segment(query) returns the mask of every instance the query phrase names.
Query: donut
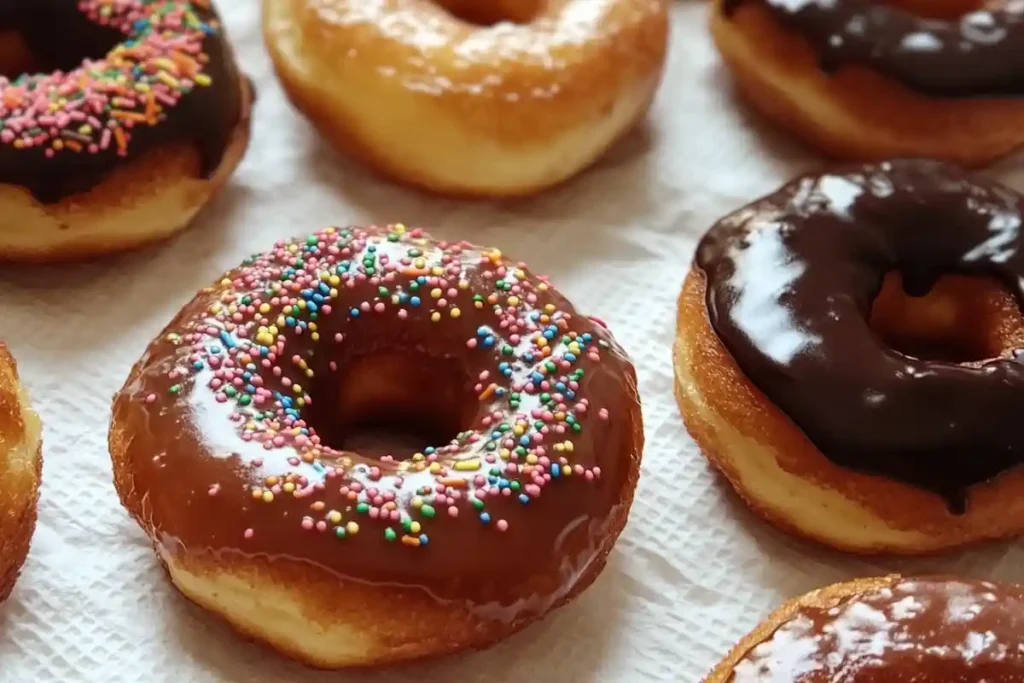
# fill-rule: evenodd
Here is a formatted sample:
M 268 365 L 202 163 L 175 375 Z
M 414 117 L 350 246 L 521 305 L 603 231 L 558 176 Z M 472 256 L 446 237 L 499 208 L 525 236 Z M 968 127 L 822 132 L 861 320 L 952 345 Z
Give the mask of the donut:
M 680 295 L 674 349 L 675 391 L 685 423 L 702 451 L 756 512 L 783 528 L 842 550 L 858 552 L 924 553 L 1019 534 L 1024 526 L 1024 433 L 1017 426 L 1024 403 L 1024 323 L 1020 312 L 1024 266 L 1020 231 L 1024 198 L 1008 188 L 954 166 L 931 160 L 896 160 L 806 175 L 720 220 L 701 240 Z
M 9 597 L 29 550 L 30 541 L 36 526 L 38 493 L 42 467 L 41 440 L 42 426 L 39 418 L 32 410 L 26 390 L 20 385 L 15 361 L 5 346 L 0 342 L 0 604 Z
M 743 96 L 766 117 L 831 158 L 854 162 L 878 162 L 894 157 L 934 158 L 970 167 L 985 165 L 1012 152 L 1024 142 L 1024 131 L 1019 124 L 1024 114 L 1024 8 L 1009 0 L 958 0 L 936 3 L 908 0 L 877 2 L 873 0 L 716 0 L 710 15 L 714 41 Z
M 392 2 L 349 0 L 264 0 L 264 35 L 278 75 L 292 101 L 334 146 L 353 155 L 379 172 L 405 184 L 452 196 L 515 196 L 536 192 L 562 182 L 589 166 L 646 114 L 660 80 L 666 57 L 668 31 L 667 0 L 502 0 L 484 3 L 473 0 L 399 0 Z
M 489 645 L 572 600 L 598 576 L 629 514 L 644 438 L 634 368 L 602 322 L 579 314 L 551 284 L 495 250 L 433 240 L 421 230 L 395 226 L 325 229 L 253 257 L 196 296 L 149 346 L 114 401 L 109 441 L 117 490 L 124 505 L 152 540 L 160 560 L 180 592 L 247 635 L 309 665 L 324 668 L 385 664 Z M 374 427 L 390 439 L 365 438 Z
M 784 604 L 741 641 L 707 677 L 705 683 L 751 683 L 765 681 L 808 683 L 835 681 L 941 681 L 988 682 L 1020 680 L 1024 674 L 1024 654 L 1020 646 L 1020 634 L 1024 626 L 1024 587 L 942 576 L 911 578 L 897 575 L 838 583 L 809 593 Z
M 0 80 L 0 260 L 59 261 L 134 247 L 165 238 L 184 227 L 237 167 L 247 145 L 252 88 L 240 74 L 220 23 L 208 1 L 86 0 L 35 0 L 5 4 L 0 13 L 0 70 L 23 75 Z

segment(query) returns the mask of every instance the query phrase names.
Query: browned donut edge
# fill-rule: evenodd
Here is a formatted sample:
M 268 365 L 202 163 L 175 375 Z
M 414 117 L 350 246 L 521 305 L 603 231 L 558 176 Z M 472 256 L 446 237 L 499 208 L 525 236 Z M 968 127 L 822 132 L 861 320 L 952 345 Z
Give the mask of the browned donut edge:
M 734 669 L 755 647 L 771 638 L 775 631 L 791 619 L 800 611 L 807 608 L 828 609 L 867 593 L 872 593 L 884 588 L 893 586 L 903 579 L 898 574 L 884 577 L 864 578 L 831 585 L 792 599 L 788 601 L 774 611 L 752 631 L 742 639 L 718 665 L 704 678 L 704 683 L 725 683 L 731 679 Z
M 705 301 L 705 275 L 694 267 L 687 275 L 679 300 L 674 354 L 675 392 L 685 425 L 711 464 L 728 479 L 736 491 L 757 514 L 780 528 L 840 550 L 857 553 L 926 554 L 981 541 L 1019 535 L 1024 528 L 1024 466 L 969 489 L 967 514 L 951 515 L 940 496 L 887 478 L 858 473 L 832 464 L 764 394 L 747 379 L 711 327 Z M 769 465 L 769 473 L 756 480 L 743 476 L 753 466 Z M 785 495 L 767 496 L 756 488 L 768 485 L 785 489 Z M 729 447 L 739 436 L 744 440 L 744 448 Z
M 5 481 L 2 475 L 6 467 L 0 467 L 0 604 L 9 597 L 28 553 L 37 518 L 39 488 L 42 472 L 42 443 L 40 438 L 34 453 L 34 469 L 32 486 L 26 490 L 20 487 L 9 489 L 11 482 Z M 0 444 L 15 442 L 20 447 L 31 435 L 27 433 L 22 411 L 30 408 L 22 403 L 23 390 L 19 384 L 16 363 L 4 345 L 0 342 L 0 392 L 6 405 L 12 406 L 11 410 L 0 413 Z M 10 453 L 0 451 L 0 461 L 5 461 Z
M 64 245 L 43 245 L 39 248 L 25 249 L 5 243 L 0 233 L 0 262 L 21 262 L 33 264 L 61 263 L 131 250 L 168 239 L 188 226 L 198 211 L 224 186 L 243 158 L 250 139 L 251 111 L 255 96 L 247 79 L 241 77 L 242 99 L 242 116 L 231 137 L 220 164 L 214 174 L 206 179 L 198 179 L 199 157 L 197 148 L 192 144 L 176 143 L 155 149 L 128 163 L 113 170 L 101 184 L 85 192 L 67 197 L 56 203 L 47 205 L 39 204 L 25 189 L 12 186 L 0 186 L 12 191 L 15 206 L 6 206 L 6 211 L 42 212 L 66 223 L 66 229 L 73 231 L 79 223 L 88 228 L 94 221 L 102 221 L 106 214 L 119 211 L 122 206 L 146 202 L 179 184 L 188 185 L 188 205 L 181 207 L 180 219 L 173 230 L 152 231 L 132 236 L 107 235 L 98 241 L 76 240 Z M 0 201 L 0 208 L 4 208 L 4 201 Z
M 984 166 L 1024 145 L 1024 98 L 978 98 L 944 99 L 919 94 L 886 77 L 857 66 L 844 67 L 832 75 L 821 72 L 813 47 L 799 34 L 780 25 L 760 0 L 745 0 L 728 19 L 722 12 L 723 0 L 716 0 L 711 9 L 711 30 L 714 41 L 743 95 L 768 119 L 832 158 L 855 161 L 869 161 L 895 157 L 931 157 L 971 167 Z

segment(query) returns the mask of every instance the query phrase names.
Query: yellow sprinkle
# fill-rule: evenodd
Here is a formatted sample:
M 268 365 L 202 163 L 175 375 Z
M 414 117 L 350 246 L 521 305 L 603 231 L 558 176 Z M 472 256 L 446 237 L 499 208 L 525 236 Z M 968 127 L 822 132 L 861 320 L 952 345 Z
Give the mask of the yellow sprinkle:
M 421 524 L 417 521 L 413 521 L 410 526 L 410 531 L 414 534 L 418 534 L 421 530 Z
M 359 525 L 354 521 L 349 521 L 346 526 L 346 530 L 348 534 L 357 534 L 359 531 Z
M 566 451 L 571 452 L 574 450 L 574 446 L 572 441 L 568 440 L 566 440 L 563 444 Z
M 283 485 L 283 489 L 286 493 L 290 493 L 294 491 L 296 487 L 295 488 L 295 484 L 291 482 L 288 482 Z
M 293 389 L 294 393 L 302 393 L 302 388 L 300 385 L 296 384 L 294 386 L 293 384 Z
M 534 454 L 531 453 L 526 456 L 526 460 L 528 464 L 536 464 L 538 461 L 538 457 Z
M 452 308 L 450 311 L 450 316 L 453 318 L 458 318 L 461 316 L 461 312 L 459 308 Z
M 211 78 L 208 75 L 200 73 L 195 75 L 194 79 L 195 83 L 199 85 L 204 87 L 209 86 L 212 82 Z
M 509 296 L 507 301 L 509 305 L 514 306 L 518 305 L 520 303 L 520 299 L 517 296 L 513 295 Z
M 510 458 L 511 454 L 510 450 L 506 448 L 502 448 L 499 452 L 499 455 L 502 459 L 507 460 Z
M 464 290 L 468 288 L 469 286 L 469 282 L 465 280 L 460 280 L 458 284 L 458 288 Z
M 412 461 L 417 462 L 422 461 L 426 458 L 425 457 L 422 453 L 417 452 L 411 457 Z
M 262 495 L 262 500 L 268 503 L 273 502 L 274 498 L 273 492 L 269 491 L 264 491 Z
M 414 496 L 411 501 L 411 505 L 416 508 L 421 508 L 424 502 L 421 496 Z
M 268 313 L 271 309 L 270 305 L 267 303 L 262 303 L 259 308 L 259 312 L 264 314 Z
M 431 290 L 430 295 L 433 298 L 440 298 L 442 294 L 442 290 L 439 288 L 435 288 Z
M 321 335 L 317 332 L 313 332 L 311 335 L 312 340 L 315 341 L 319 341 Z M 312 376 L 312 371 L 310 371 L 310 376 Z
M 547 291 L 549 287 L 546 283 L 540 282 L 542 283 L 538 283 L 537 287 L 538 291 Z
M 567 477 L 571 476 L 572 472 L 571 468 L 567 465 L 563 465 L 562 468 L 562 476 Z
M 442 468 L 441 464 L 437 462 L 430 463 L 429 469 L 430 473 L 435 474 L 441 472 Z
M 517 426 L 513 428 L 513 431 L 515 435 L 519 436 L 523 435 L 525 431 L 522 426 L 517 425 Z
M 549 304 L 545 305 L 544 310 L 545 313 L 553 313 L 556 309 L 554 305 L 549 303 Z
M 471 460 L 461 461 L 454 463 L 454 468 L 458 471 L 471 471 L 479 469 L 480 465 L 480 460 L 476 459 Z
M 336 275 L 332 275 L 329 279 L 329 284 L 333 287 L 337 287 L 340 283 L 340 277 Z M 336 296 L 336 291 L 335 294 Z
M 221 285 L 230 285 L 232 281 L 228 278 L 223 278 L 220 282 Z
M 342 517 L 341 513 L 335 510 L 328 513 L 327 518 L 330 523 L 337 525 L 341 521 Z
M 444 270 L 440 267 L 439 266 L 435 266 L 431 269 L 431 273 L 436 276 L 440 276 L 444 274 Z
M 563 412 L 558 412 L 554 414 L 554 416 L 557 421 L 564 421 L 566 416 L 567 415 Z
M 406 226 L 402 223 L 398 223 L 393 226 L 394 231 L 399 234 L 403 234 L 406 230 Z
M 441 318 L 441 316 L 439 312 L 436 311 L 431 314 L 431 321 L 434 322 L 438 322 Z
M 422 258 L 417 258 L 414 262 L 414 266 L 418 269 L 422 269 L 425 267 L 426 263 L 424 259 Z

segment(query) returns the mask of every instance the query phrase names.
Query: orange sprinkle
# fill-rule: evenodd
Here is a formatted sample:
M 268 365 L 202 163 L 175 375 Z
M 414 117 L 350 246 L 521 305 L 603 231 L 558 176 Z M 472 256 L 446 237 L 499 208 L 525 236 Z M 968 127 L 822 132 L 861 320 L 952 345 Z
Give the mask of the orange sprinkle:
M 127 140 L 123 130 L 119 127 L 113 128 L 114 137 L 119 148 L 119 152 L 125 152 L 127 148 Z
M 420 538 L 408 535 L 403 535 L 401 540 L 403 544 L 411 546 L 420 546 L 421 544 L 419 539 Z
M 491 383 L 479 396 L 479 400 L 482 401 L 486 400 L 491 397 L 494 393 L 497 387 L 496 383 Z
M 458 478 L 442 478 L 437 481 L 442 486 L 454 488 L 464 488 L 468 487 L 468 482 L 466 479 Z

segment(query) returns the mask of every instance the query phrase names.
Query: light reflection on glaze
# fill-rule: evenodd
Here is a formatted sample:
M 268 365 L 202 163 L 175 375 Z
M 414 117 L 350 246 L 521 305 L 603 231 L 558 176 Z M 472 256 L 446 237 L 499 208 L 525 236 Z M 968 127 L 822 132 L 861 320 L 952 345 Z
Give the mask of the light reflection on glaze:
M 838 681 L 865 683 L 892 681 L 950 681 L 1007 683 L 1024 680 L 1024 644 L 1020 641 L 1024 628 L 1024 596 L 1018 587 L 1002 587 L 985 582 L 936 578 L 900 581 L 893 586 L 863 594 L 830 609 L 804 607 L 736 665 L 731 683 L 832 683 Z
M 880 0 L 725 0 L 724 9 L 728 14 L 746 2 L 763 2 L 782 23 L 802 34 L 815 47 L 822 70 L 830 71 L 851 63 L 867 67 L 922 92 L 942 96 L 1024 94 L 1024 2 L 1003 2 L 999 7 L 973 12 L 953 21 L 921 18 L 905 10 L 889 6 Z
M 777 192 L 723 219 L 701 240 L 695 263 L 707 275 L 707 304 L 712 327 L 750 380 L 803 430 L 824 455 L 840 466 L 888 476 L 944 495 L 953 509 L 961 512 L 966 489 L 1024 461 L 1024 433 L 1018 428 L 1024 409 L 1024 366 L 1012 359 L 993 359 L 976 368 L 915 359 L 887 347 L 865 322 L 887 272 L 900 269 L 909 295 L 925 295 L 937 278 L 949 272 L 982 273 L 998 277 L 1021 301 L 1024 256 L 1021 252 L 1021 197 L 1014 192 L 935 161 L 900 161 L 799 178 Z

